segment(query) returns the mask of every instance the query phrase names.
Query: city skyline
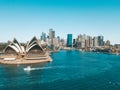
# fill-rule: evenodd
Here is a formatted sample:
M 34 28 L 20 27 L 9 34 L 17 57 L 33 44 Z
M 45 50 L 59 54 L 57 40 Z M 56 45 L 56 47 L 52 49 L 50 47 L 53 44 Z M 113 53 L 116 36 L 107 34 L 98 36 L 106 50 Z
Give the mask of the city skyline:
M 73 34 L 73 38 L 78 38 L 76 37 L 80 34 L 84 34 L 92 36 L 92 37 L 102 35 L 105 37 L 105 40 L 110 40 L 112 44 L 120 43 L 120 35 L 119 37 L 120 29 L 120 25 L 119 27 L 120 21 L 120 17 L 119 19 L 120 13 L 120 1 L 116 0 L 96 0 L 98 1 L 92 0 L 44 0 L 0 0 L 0 13 L 1 11 L 0 18 L 1 16 L 0 25 L 0 42 L 5 42 L 9 40 L 12 40 L 15 36 L 19 41 L 24 42 L 28 40 L 32 37 L 35 36 L 40 37 L 41 33 L 44 32 L 48 34 L 49 30 L 49 28 L 54 28 L 52 29 L 56 32 L 56 36 L 67 39 L 67 34 L 69 33 Z

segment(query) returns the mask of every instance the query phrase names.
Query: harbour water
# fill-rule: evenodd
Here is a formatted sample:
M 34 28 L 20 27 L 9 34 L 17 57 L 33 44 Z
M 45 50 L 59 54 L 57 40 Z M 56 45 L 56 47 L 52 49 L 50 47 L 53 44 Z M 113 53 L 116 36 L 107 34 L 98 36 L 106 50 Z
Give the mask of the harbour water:
M 34 64 L 30 67 L 35 68 L 30 71 L 24 71 L 24 68 L 29 65 L 0 65 L 0 90 L 119 90 L 120 88 L 120 55 L 105 54 L 101 53 L 87 52 L 82 52 L 75 50 L 61 50 L 60 52 L 52 53 L 51 56 L 53 60 L 53 62 L 40 64 Z

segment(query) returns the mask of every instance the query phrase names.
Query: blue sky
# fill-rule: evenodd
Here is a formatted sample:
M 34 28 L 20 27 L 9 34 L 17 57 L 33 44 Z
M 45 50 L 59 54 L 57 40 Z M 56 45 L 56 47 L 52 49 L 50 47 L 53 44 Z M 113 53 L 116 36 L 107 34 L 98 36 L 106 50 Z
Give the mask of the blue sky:
M 78 34 L 85 34 L 93 36 L 103 35 L 106 41 L 108 38 L 113 44 L 116 43 L 120 43 L 120 1 L 118 0 L 0 0 L 0 42 L 5 42 L 9 40 L 11 40 L 15 37 L 21 42 L 25 42 L 29 40 L 34 36 L 40 37 L 42 31 L 48 33 L 49 29 L 49 28 L 53 28 L 56 32 L 56 36 L 58 35 L 62 37 L 62 38 L 66 38 L 66 34 L 68 33 L 72 33 L 74 38 L 76 38 Z

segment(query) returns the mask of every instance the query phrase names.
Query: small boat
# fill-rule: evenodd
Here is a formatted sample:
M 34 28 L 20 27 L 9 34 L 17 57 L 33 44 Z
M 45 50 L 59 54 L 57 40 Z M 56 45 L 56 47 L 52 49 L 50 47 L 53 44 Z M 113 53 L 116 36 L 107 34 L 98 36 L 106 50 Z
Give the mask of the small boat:
M 25 67 L 27 68 L 24 68 L 25 71 L 29 71 L 33 69 L 29 66 Z
M 116 55 L 119 55 L 119 53 L 116 53 Z

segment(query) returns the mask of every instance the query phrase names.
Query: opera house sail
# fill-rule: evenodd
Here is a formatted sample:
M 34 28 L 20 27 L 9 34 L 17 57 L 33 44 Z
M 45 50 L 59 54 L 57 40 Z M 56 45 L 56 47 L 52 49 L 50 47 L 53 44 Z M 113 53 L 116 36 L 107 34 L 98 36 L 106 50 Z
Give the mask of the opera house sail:
M 12 57 L 13 56 L 15 56 L 17 58 L 21 58 L 22 55 L 26 53 L 25 52 L 24 46 L 20 46 L 22 45 L 14 38 L 13 42 L 9 42 L 11 43 L 4 49 L 4 54 Z
M 40 39 L 39 41 L 36 37 L 33 37 L 30 42 L 29 41 L 26 47 L 26 59 L 35 59 L 33 60 L 38 59 L 47 59 L 47 57 L 48 59 L 47 54 L 43 49 L 41 45 Z

